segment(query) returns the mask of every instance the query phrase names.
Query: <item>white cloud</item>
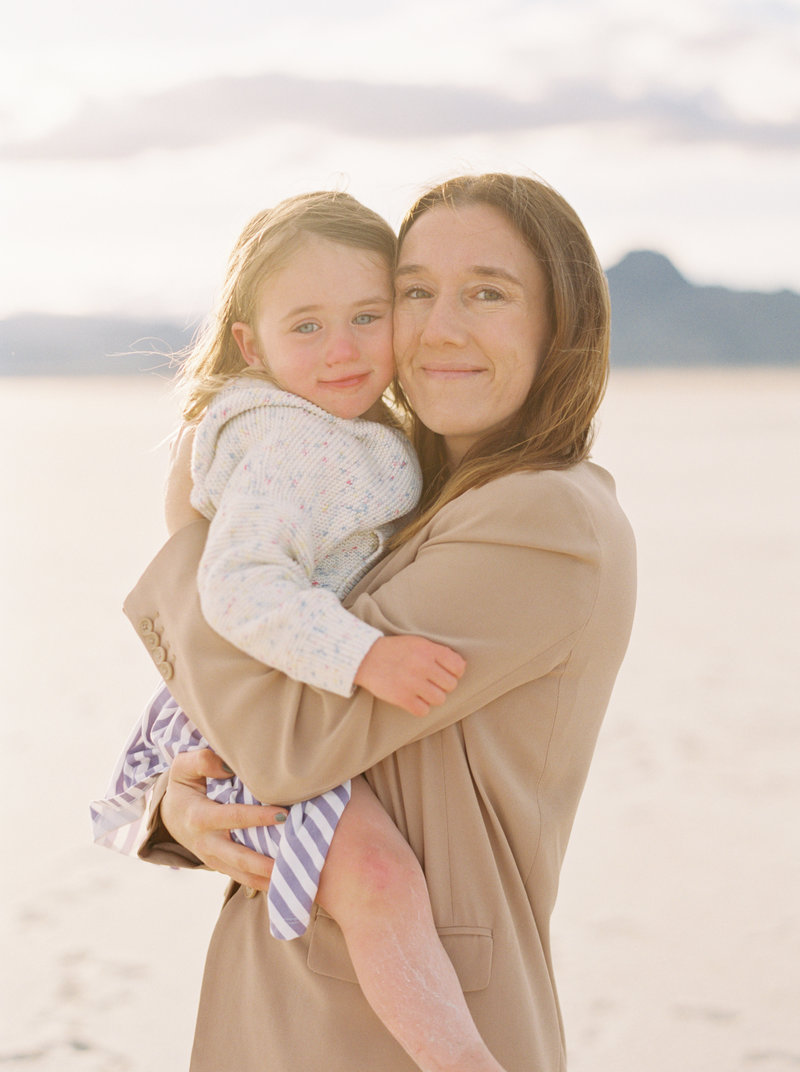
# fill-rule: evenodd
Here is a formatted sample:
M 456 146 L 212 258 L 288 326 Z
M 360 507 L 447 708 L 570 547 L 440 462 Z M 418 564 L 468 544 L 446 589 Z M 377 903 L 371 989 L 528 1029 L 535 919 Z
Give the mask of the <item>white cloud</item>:
M 193 146 L 220 143 L 283 123 L 304 123 L 345 136 L 387 140 L 455 137 L 467 134 L 519 133 L 548 127 L 618 123 L 636 124 L 643 135 L 678 141 L 724 142 L 753 148 L 800 149 L 800 122 L 751 121 L 738 118 L 713 91 L 689 94 L 653 89 L 630 96 L 615 92 L 595 78 L 555 81 L 529 100 L 513 99 L 499 93 L 445 85 L 408 85 L 313 79 L 289 75 L 265 74 L 189 83 L 148 95 L 87 102 L 74 116 L 45 135 L 0 146 L 0 160 L 61 159 L 66 160 L 126 158 L 154 148 L 177 151 Z
M 249 214 L 296 190 L 338 185 L 347 175 L 351 191 L 395 222 L 419 189 L 446 174 L 479 169 L 534 170 L 553 182 L 581 211 L 607 265 L 634 246 L 663 248 L 691 278 L 744 286 L 800 288 L 800 266 L 785 237 L 798 216 L 800 89 L 795 60 L 800 48 L 800 5 L 766 0 L 570 0 L 457 0 L 329 4 L 319 0 L 288 8 L 269 1 L 141 0 L 135 7 L 82 0 L 72 4 L 35 2 L 8 11 L 0 51 L 0 226 L 4 235 L 0 316 L 19 309 L 197 313 L 207 306 L 232 240 Z

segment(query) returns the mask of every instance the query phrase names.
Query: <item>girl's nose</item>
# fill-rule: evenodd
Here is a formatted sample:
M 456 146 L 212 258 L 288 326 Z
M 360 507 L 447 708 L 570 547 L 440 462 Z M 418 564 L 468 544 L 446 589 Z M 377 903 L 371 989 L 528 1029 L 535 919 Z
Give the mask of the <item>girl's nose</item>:
M 332 337 L 326 354 L 326 363 L 330 365 L 352 362 L 358 358 L 359 353 L 354 334 L 353 329 L 341 329 Z

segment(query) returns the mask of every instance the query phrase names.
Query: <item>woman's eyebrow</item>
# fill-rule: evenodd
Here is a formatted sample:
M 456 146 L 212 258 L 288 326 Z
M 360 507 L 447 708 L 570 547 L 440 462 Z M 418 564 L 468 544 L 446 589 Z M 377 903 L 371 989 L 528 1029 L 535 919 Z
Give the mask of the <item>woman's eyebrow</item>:
M 519 278 L 505 268 L 481 265 L 473 265 L 466 270 L 470 274 L 491 278 L 501 279 L 518 286 L 522 287 L 523 283 Z M 395 272 L 395 278 L 422 273 L 425 271 L 424 266 L 417 264 L 405 264 L 398 266 Z
M 506 269 L 499 267 L 477 265 L 470 267 L 470 272 L 474 274 L 486 277 L 501 279 L 519 286 L 523 285 L 520 279 Z
M 399 265 L 395 270 L 395 277 L 406 275 L 416 274 L 423 271 L 423 266 L 416 264 L 406 264 L 404 265 Z

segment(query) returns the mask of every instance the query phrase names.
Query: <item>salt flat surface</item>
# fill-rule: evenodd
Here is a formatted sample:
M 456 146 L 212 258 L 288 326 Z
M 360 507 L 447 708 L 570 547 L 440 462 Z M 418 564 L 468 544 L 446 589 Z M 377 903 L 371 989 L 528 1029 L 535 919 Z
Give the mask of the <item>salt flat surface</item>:
M 800 686 L 797 649 L 800 635 L 800 371 L 615 372 L 604 408 L 595 457 L 613 471 L 640 544 L 640 598 L 633 640 L 614 695 L 569 848 L 554 925 L 555 953 L 573 1072 L 775 1072 L 800 1068 L 800 778 Z M 168 871 L 118 857 L 89 844 L 87 801 L 102 791 L 122 738 L 154 685 L 152 668 L 120 611 L 122 599 L 164 537 L 158 497 L 167 459 L 162 442 L 177 418 L 168 385 L 158 380 L 0 380 L 1 495 L 6 511 L 1 534 L 0 717 L 5 748 L 1 942 L 0 1067 L 18 1072 L 137 1072 L 186 1069 L 204 951 L 225 884 L 220 876 Z

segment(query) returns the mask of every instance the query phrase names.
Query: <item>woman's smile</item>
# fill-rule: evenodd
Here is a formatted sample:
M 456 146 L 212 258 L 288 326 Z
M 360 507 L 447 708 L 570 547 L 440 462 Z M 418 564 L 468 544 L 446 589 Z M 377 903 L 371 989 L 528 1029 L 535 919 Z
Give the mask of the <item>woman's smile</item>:
M 422 363 L 421 370 L 427 375 L 435 379 L 460 380 L 472 378 L 488 371 L 482 368 L 466 366 L 458 366 L 440 365 L 429 363 Z

